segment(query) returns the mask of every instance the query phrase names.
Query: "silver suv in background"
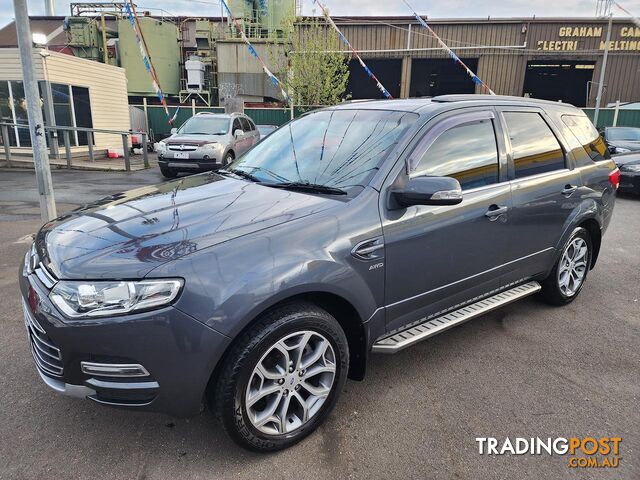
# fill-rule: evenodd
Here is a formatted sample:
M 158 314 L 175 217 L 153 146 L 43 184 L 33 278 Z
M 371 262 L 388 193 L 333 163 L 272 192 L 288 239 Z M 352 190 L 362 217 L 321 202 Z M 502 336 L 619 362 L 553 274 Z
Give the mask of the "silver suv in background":
M 245 115 L 239 113 L 225 114 L 217 114 L 206 112 L 201 112 L 190 118 L 178 129 L 172 129 L 172 135 L 156 144 L 156 149 L 160 169 L 163 175 L 168 178 L 175 178 L 179 172 L 186 171 L 192 172 L 212 170 L 217 167 L 226 165 L 257 143 L 260 139 L 260 134 L 252 120 Z

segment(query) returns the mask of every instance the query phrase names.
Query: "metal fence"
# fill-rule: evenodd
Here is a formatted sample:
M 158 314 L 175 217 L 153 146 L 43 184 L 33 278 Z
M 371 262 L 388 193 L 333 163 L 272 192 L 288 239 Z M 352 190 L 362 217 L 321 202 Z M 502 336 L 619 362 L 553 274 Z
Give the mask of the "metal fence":
M 102 133 L 116 135 L 121 135 L 122 141 L 124 162 L 126 171 L 131 171 L 131 163 L 129 137 L 133 133 L 130 131 L 125 131 L 101 129 L 79 127 L 61 126 L 44 126 L 48 141 L 48 145 L 55 145 L 57 150 L 58 142 L 58 137 L 62 136 L 67 169 L 72 167 L 72 156 L 70 135 L 81 132 L 86 134 L 87 142 L 87 152 L 90 163 L 95 161 L 94 144 L 94 133 Z M 7 166 L 11 166 L 12 158 L 12 148 L 10 140 L 9 129 L 29 129 L 29 124 L 0 123 L 0 131 L 5 158 Z M 142 141 L 141 144 L 143 156 L 143 160 L 145 168 L 149 168 L 148 147 L 148 134 L 144 132 L 135 132 L 135 135 L 139 135 Z
M 189 118 L 193 115 L 193 110 L 197 113 L 201 112 L 224 113 L 224 108 L 220 107 L 187 107 L 181 108 L 178 112 L 175 120 L 172 125 L 168 123 L 166 114 L 162 106 L 147 106 L 147 112 L 149 132 L 156 141 L 160 140 L 170 134 L 171 127 L 179 127 Z M 291 109 L 273 108 L 245 108 L 244 113 L 252 119 L 258 125 L 263 124 L 279 126 L 291 120 L 292 116 Z M 294 118 L 308 111 L 323 107 L 315 106 L 296 106 L 293 111 Z M 135 104 L 135 107 L 143 107 Z
M 598 125 L 595 127 L 621 126 L 632 127 L 640 127 L 640 110 L 636 110 L 618 109 L 617 119 L 616 116 L 616 108 L 607 108 L 605 109 L 600 109 L 598 117 Z M 593 121 L 595 109 L 583 109 L 589 118 Z
M 159 106 L 147 106 L 147 113 L 150 132 L 157 141 L 169 135 L 172 127 L 180 127 L 186 120 L 192 116 L 194 108 L 189 107 L 180 109 L 173 124 L 169 124 L 163 108 Z M 292 117 L 291 109 L 267 108 L 245 108 L 243 112 L 257 124 L 281 125 L 289 121 Z M 640 110 L 632 110 L 618 109 L 616 126 L 623 126 L 640 127 Z M 600 110 L 597 127 L 614 125 L 615 108 L 606 108 Z M 299 106 L 294 108 L 293 116 L 297 117 L 308 111 L 323 107 L 315 106 Z M 195 113 L 207 111 L 214 113 L 224 113 L 224 109 L 219 107 L 195 107 Z M 594 109 L 583 109 L 591 120 L 594 116 Z

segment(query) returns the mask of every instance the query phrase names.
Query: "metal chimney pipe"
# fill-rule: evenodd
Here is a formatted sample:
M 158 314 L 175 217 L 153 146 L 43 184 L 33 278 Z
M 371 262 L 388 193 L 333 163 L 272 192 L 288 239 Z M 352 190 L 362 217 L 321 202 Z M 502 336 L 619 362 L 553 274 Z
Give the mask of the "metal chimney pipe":
M 45 2 L 45 15 L 48 16 L 54 16 L 54 0 L 44 0 Z

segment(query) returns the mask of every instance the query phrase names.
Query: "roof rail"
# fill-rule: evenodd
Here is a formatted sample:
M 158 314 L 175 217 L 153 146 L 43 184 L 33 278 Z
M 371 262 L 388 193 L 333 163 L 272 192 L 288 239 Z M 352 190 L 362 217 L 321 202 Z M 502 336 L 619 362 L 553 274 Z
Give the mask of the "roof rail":
M 528 103 L 537 103 L 559 105 L 565 105 L 571 108 L 571 104 L 547 100 L 538 99 L 527 97 L 501 95 L 479 94 L 448 94 L 446 95 L 441 95 L 430 98 L 432 102 L 442 103 L 468 101 L 504 101 Z

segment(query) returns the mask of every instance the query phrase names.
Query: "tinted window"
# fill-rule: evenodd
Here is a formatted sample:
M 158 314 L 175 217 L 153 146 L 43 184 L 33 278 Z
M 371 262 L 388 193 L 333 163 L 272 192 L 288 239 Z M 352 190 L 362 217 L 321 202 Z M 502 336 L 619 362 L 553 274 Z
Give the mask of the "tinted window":
M 499 178 L 497 145 L 493 125 L 490 120 L 485 120 L 475 123 L 453 127 L 440 135 L 421 157 L 414 171 L 411 176 L 448 176 L 456 178 L 460 183 L 463 189 L 467 189 L 497 183 Z
M 239 118 L 242 126 L 242 128 L 245 132 L 249 132 L 252 130 L 251 126 L 249 122 L 246 118 L 242 117 Z
M 561 117 L 565 124 L 580 143 L 591 159 L 595 161 L 602 160 L 609 157 L 607 148 L 603 140 L 591 122 L 587 117 L 571 115 L 565 115 Z
M 239 118 L 235 118 L 233 122 L 232 133 L 235 133 L 236 130 L 243 130 L 240 122 Z
M 230 168 L 238 168 L 249 172 L 260 180 L 267 183 L 278 183 L 290 181 L 320 184 L 345 189 L 351 196 L 364 188 L 386 158 L 387 154 L 398 142 L 407 129 L 418 117 L 413 113 L 390 111 L 344 109 L 313 112 L 282 126 L 233 163 Z
M 507 130 L 511 143 L 516 178 L 520 178 L 533 175 L 561 169 L 565 167 L 563 152 L 556 138 L 540 114 L 532 112 L 504 112 Z
M 251 131 L 255 131 L 256 130 L 256 126 L 255 125 L 251 119 L 247 118 L 247 121 L 249 125 Z

